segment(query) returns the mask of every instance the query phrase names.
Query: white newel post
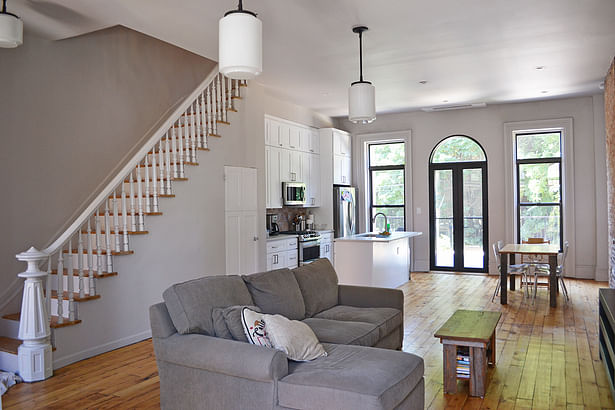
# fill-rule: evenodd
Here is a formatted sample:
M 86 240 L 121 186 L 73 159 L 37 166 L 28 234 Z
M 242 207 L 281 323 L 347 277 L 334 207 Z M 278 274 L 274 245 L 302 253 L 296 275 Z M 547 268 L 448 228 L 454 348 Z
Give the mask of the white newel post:
M 43 293 L 43 280 L 48 274 L 39 269 L 39 263 L 47 259 L 47 254 L 32 247 L 27 251 L 16 255 L 17 259 L 28 264 L 26 271 L 19 274 L 18 276 L 25 279 L 18 336 L 24 343 L 18 347 L 18 359 L 20 376 L 27 382 L 40 381 L 51 377 L 53 372 L 52 359 L 52 347 L 50 341 L 51 334 L 48 319 L 48 314 Z

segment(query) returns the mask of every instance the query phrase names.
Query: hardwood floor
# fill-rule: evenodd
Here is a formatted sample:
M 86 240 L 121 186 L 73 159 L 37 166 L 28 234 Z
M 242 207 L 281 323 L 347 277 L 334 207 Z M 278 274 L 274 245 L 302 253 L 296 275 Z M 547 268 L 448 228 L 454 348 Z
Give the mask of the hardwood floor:
M 563 295 L 558 295 L 558 308 L 549 308 L 547 290 L 539 288 L 536 302 L 523 298 L 521 291 L 509 292 L 509 305 L 502 307 L 497 300 L 491 303 L 491 296 L 496 283 L 496 278 L 487 276 L 414 273 L 412 281 L 402 286 L 405 297 L 405 327 L 404 350 L 422 356 L 425 360 L 425 408 L 492 409 L 532 408 L 539 409 L 586 409 L 615 408 L 598 350 L 598 289 L 608 285 L 591 281 L 566 280 L 572 300 L 565 305 Z M 3 408 L 55 408 L 59 409 L 86 408 L 159 408 L 159 384 L 151 341 L 148 340 L 56 370 L 53 378 L 43 382 L 13 386 L 2 398 Z M 444 395 L 442 391 L 442 346 L 432 334 L 459 308 L 501 311 L 502 316 L 497 329 L 497 366 L 489 370 L 489 382 L 484 399 L 468 397 L 468 382 L 459 380 L 457 395 Z

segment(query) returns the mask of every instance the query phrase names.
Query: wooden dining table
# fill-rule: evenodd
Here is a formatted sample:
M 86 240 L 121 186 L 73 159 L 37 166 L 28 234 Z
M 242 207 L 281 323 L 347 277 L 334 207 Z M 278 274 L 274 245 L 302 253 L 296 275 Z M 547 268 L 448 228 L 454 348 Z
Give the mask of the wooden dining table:
M 556 271 L 557 267 L 557 260 L 559 249 L 559 245 L 543 244 L 508 244 L 499 250 L 501 267 L 501 285 L 500 298 L 501 304 L 507 304 L 507 286 L 508 264 L 512 265 L 515 264 L 515 257 L 517 254 L 522 255 L 544 255 L 548 256 L 550 270 L 549 279 L 549 298 L 551 307 L 556 307 L 557 283 Z M 510 289 L 515 291 L 515 282 L 514 275 L 510 276 Z M 507 254 L 510 258 L 505 258 Z

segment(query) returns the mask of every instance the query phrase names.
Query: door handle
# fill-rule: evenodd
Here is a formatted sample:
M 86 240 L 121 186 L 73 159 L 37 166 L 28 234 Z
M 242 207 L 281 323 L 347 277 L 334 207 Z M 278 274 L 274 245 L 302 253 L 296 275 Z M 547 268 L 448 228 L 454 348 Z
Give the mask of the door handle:
M 253 240 L 256 241 L 260 240 L 259 239 L 259 237 L 258 236 L 254 236 Z

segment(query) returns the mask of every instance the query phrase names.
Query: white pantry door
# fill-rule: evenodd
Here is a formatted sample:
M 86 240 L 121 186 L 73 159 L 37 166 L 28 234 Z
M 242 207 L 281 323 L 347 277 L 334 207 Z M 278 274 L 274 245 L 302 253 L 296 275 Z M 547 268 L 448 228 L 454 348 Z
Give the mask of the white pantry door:
M 257 170 L 253 168 L 235 167 L 225 166 L 224 172 L 225 184 L 225 225 L 226 237 L 225 241 L 226 257 L 226 275 L 255 273 L 258 269 L 258 239 L 257 194 Z

